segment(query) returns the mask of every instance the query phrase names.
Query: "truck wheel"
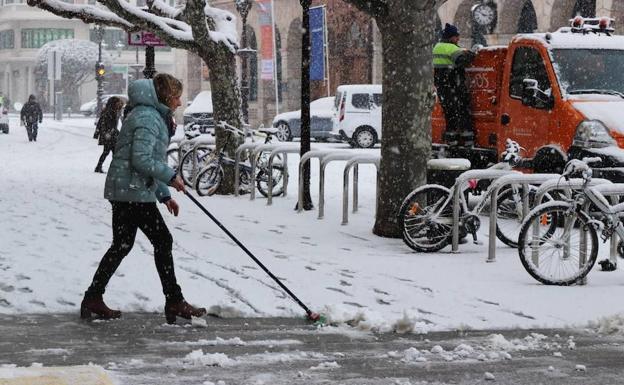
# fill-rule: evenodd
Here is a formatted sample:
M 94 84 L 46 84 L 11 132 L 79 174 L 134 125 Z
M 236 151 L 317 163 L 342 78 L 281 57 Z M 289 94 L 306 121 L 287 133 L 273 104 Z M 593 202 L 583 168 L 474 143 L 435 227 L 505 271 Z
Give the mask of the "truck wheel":
M 370 127 L 360 127 L 354 132 L 353 139 L 357 146 L 361 148 L 372 148 L 375 144 L 377 140 L 377 136 L 375 130 Z
M 553 148 L 543 147 L 538 150 L 533 160 L 533 169 L 535 173 L 555 173 L 560 174 L 562 173 L 566 163 L 566 161 L 560 152 Z

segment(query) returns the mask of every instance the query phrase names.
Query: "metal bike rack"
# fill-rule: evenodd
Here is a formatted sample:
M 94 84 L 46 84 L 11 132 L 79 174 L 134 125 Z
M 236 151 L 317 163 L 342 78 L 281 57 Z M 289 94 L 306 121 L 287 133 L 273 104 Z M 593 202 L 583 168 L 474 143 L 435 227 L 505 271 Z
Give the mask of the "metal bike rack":
M 470 179 L 491 179 L 489 180 L 497 179 L 503 176 L 511 174 L 519 174 L 519 172 L 512 170 L 490 169 L 472 169 L 474 170 L 469 170 L 459 175 L 454 185 L 453 204 L 453 214 L 452 237 L 452 252 L 458 252 L 459 248 L 459 231 L 460 197 L 462 193 L 462 186 Z
M 284 154 L 283 167 L 283 197 L 287 197 L 287 187 L 289 178 L 287 164 L 287 153 L 300 153 L 300 146 L 285 145 L 281 145 L 271 150 L 268 161 L 268 185 L 269 187 L 267 193 L 268 194 L 267 201 L 267 205 L 272 205 L 272 188 L 271 188 L 273 180 L 272 170 L 273 164 L 274 159 L 277 154 Z M 312 148 L 309 150 L 312 151 L 316 149 Z
M 605 182 L 599 184 L 593 187 L 595 189 L 605 196 L 609 196 L 612 200 L 611 204 L 615 204 L 612 199 L 618 196 L 624 196 L 624 183 L 603 183 Z M 610 243 L 610 254 L 609 259 L 613 264 L 617 265 L 617 239 L 620 237 L 615 233 L 611 236 Z
M 253 151 L 257 147 L 265 143 L 259 142 L 250 142 L 248 143 L 244 143 L 237 148 L 235 153 L 234 174 L 234 195 L 239 197 L 240 182 L 239 184 L 240 172 L 239 167 L 241 155 L 243 151 L 249 150 Z M 250 161 L 251 163 L 251 158 Z M 252 188 L 253 190 L 253 185 Z
M 320 163 L 322 158 L 326 156 L 331 154 L 344 153 L 340 151 L 330 150 L 316 150 L 306 152 L 300 159 L 299 166 L 298 189 L 298 203 L 297 212 L 303 212 L 303 207 L 299 203 L 303 202 L 304 197 L 303 196 L 304 181 L 303 174 L 303 169 L 306 163 L 310 161 L 310 159 L 315 158 L 319 158 L 319 170 L 320 168 Z
M 536 191 L 535 196 L 535 202 L 541 202 L 546 194 L 551 191 L 556 190 L 562 190 L 568 195 L 566 196 L 571 196 L 571 189 L 575 188 L 579 189 L 583 187 L 584 181 L 582 178 L 572 178 L 566 181 L 562 181 L 561 176 L 555 180 L 549 180 L 541 184 Z M 612 182 L 606 179 L 600 178 L 593 178 L 590 182 L 589 186 L 593 186 L 601 184 L 611 184 Z
M 342 225 L 348 224 L 348 195 L 349 189 L 348 185 L 349 173 L 352 167 L 354 169 L 353 178 L 353 213 L 357 212 L 358 200 L 358 164 L 374 164 L 378 172 L 382 155 L 376 154 L 374 155 L 356 155 L 348 160 L 345 166 L 343 174 L 343 208 Z
M 193 152 L 192 159 L 193 163 L 192 164 L 192 168 L 191 179 L 194 186 L 196 179 L 198 172 L 197 156 L 197 151 L 200 147 L 205 146 L 209 147 L 216 144 L 215 138 L 211 136 L 207 135 L 201 135 L 197 137 L 190 140 L 189 143 L 193 145 L 191 151 Z M 180 159 L 180 168 L 181 166 L 181 156 Z
M 489 245 L 487 262 L 495 262 L 496 258 L 496 250 L 497 204 L 497 199 L 502 187 L 514 184 L 522 184 L 522 188 L 525 193 L 523 197 L 523 215 L 527 214 L 529 210 L 529 184 L 540 184 L 553 179 L 558 180 L 562 175 L 547 173 L 536 173 L 532 174 L 506 175 L 501 177 L 494 181 L 490 187 L 491 194 L 490 197 L 490 214 L 489 237 Z
M 251 185 L 255 187 L 256 181 L 256 169 L 257 167 L 256 160 L 259 154 L 266 151 L 271 151 L 271 152 L 279 147 L 285 147 L 300 149 L 299 145 L 289 145 L 269 143 L 267 144 L 262 144 L 253 148 L 251 152 L 250 158 L 251 168 Z M 250 196 L 250 200 L 255 200 L 255 188 L 251 188 Z M 285 156 L 283 160 L 284 166 L 284 173 L 287 174 L 287 156 Z M 273 175 L 270 172 L 269 175 Z
M 325 182 L 325 171 L 328 164 L 333 161 L 342 160 L 348 160 L 354 157 L 353 153 L 344 151 L 340 151 L 338 152 L 333 152 L 329 154 L 322 157 L 320 161 L 319 182 L 319 194 L 318 215 L 318 219 L 323 219 L 324 215 L 324 206 L 325 198 L 324 200 Z

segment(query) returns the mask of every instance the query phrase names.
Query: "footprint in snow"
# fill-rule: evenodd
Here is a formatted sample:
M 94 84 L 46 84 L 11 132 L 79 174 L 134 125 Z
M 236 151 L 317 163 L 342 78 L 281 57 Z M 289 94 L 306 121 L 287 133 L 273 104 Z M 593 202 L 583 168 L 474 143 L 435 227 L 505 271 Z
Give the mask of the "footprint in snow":
M 288 256 L 283 254 L 275 254 L 274 257 L 280 259 L 288 259 Z
M 316 271 L 316 269 L 310 266 L 305 266 L 306 269 L 312 271 Z
M 385 305 L 389 305 L 392 303 L 387 301 L 386 301 L 380 298 L 377 298 L 376 301 L 378 304 Z
M 14 286 L 5 284 L 0 282 L 0 290 L 4 291 L 5 292 L 13 292 L 15 290 Z
M 343 286 L 352 286 L 352 284 L 344 280 L 340 280 L 340 285 Z
M 269 229 L 269 231 L 277 234 L 283 234 L 283 232 L 276 229 Z
M 19 291 L 23 293 L 31 293 L 34 291 L 28 287 L 22 287 L 17 289 L 19 290 Z
M 387 295 L 391 295 L 387 292 L 376 288 L 373 288 L 373 291 L 378 294 Z
M 366 306 L 360 304 L 355 302 L 343 302 L 343 304 L 354 306 L 360 308 L 365 308 Z
M 343 289 L 331 287 L 326 287 L 327 290 L 330 290 L 338 292 L 347 296 L 352 297 L 352 295 L 343 290 Z
M 22 274 L 18 274 L 15 276 L 17 280 L 29 280 L 32 279 L 28 276 Z
M 42 307 L 46 307 L 45 303 L 41 301 L 37 300 L 32 300 L 28 302 L 31 304 L 32 304 Z
M 58 298 L 56 301 L 58 304 L 70 306 L 76 306 L 76 303 L 66 300 L 62 298 Z
M 313 246 L 317 246 L 317 244 L 309 242 L 303 241 L 302 241 L 299 243 L 306 245 Z

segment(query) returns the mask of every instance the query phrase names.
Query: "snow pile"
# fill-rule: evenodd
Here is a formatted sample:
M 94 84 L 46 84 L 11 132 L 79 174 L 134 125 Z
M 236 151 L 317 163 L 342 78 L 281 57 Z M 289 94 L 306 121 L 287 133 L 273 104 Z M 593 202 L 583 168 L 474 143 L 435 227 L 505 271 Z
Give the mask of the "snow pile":
M 188 354 L 183 358 L 183 363 L 196 366 L 217 366 L 221 367 L 234 365 L 235 361 L 229 358 L 226 354 L 222 353 L 208 353 L 204 354 L 202 350 L 198 349 L 199 350 L 195 350 Z
M 431 330 L 431 325 L 423 321 L 420 315 L 416 310 L 404 310 L 402 317 L 394 321 L 390 321 L 387 316 L 375 311 L 367 309 L 359 309 L 355 310 L 342 305 L 333 304 L 331 305 L 325 305 L 321 311 L 321 314 L 325 315 L 327 324 L 337 326 L 335 325 L 345 324 L 360 330 L 384 333 L 388 332 L 426 334 Z
M 524 338 L 508 340 L 500 334 L 492 334 L 487 337 L 485 343 L 481 345 L 474 346 L 467 343 L 461 343 L 451 350 L 447 350 L 440 345 L 435 345 L 427 350 L 422 348 L 411 347 L 402 351 L 391 351 L 382 357 L 387 357 L 399 359 L 403 363 L 410 364 L 434 361 L 447 361 L 447 362 L 468 360 L 487 361 L 509 360 L 513 358 L 509 352 L 558 349 L 562 347 L 561 343 L 547 341 L 547 336 L 536 333 L 532 333 Z M 567 346 L 574 342 L 571 336 L 567 341 Z
M 337 362 L 333 361 L 331 362 L 323 362 L 316 366 L 310 367 L 310 370 L 324 370 L 340 368 L 341 367 Z
M 238 337 L 235 337 L 227 339 L 217 337 L 213 340 L 200 339 L 196 341 L 170 342 L 164 342 L 161 344 L 167 345 L 190 346 L 267 346 L 271 347 L 275 346 L 294 345 L 298 345 L 303 344 L 303 342 L 295 339 L 271 340 L 263 340 L 245 341 Z
M 595 329 L 598 333 L 605 334 L 611 334 L 624 335 L 624 313 L 621 313 L 606 317 L 601 317 L 598 321 L 590 322 L 590 328 Z
M 210 315 L 222 318 L 238 318 L 245 317 L 247 314 L 236 308 L 231 306 L 224 305 L 218 304 L 220 305 L 214 305 L 209 308 L 207 313 Z

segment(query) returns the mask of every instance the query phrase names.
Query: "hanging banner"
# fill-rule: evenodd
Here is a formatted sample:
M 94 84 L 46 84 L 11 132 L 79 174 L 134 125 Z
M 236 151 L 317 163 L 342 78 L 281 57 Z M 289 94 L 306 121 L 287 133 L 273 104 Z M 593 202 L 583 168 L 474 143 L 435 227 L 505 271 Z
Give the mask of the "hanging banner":
M 311 35 L 311 49 L 310 56 L 311 54 L 310 71 L 310 80 L 325 80 L 325 54 L 324 49 L 325 33 L 324 7 L 320 6 L 321 7 L 314 7 L 309 9 L 310 23 L 309 28 Z
M 273 34 L 271 12 L 271 0 L 257 0 L 260 31 L 260 49 L 261 71 L 261 80 L 273 80 L 273 75 L 274 71 L 273 64 Z

